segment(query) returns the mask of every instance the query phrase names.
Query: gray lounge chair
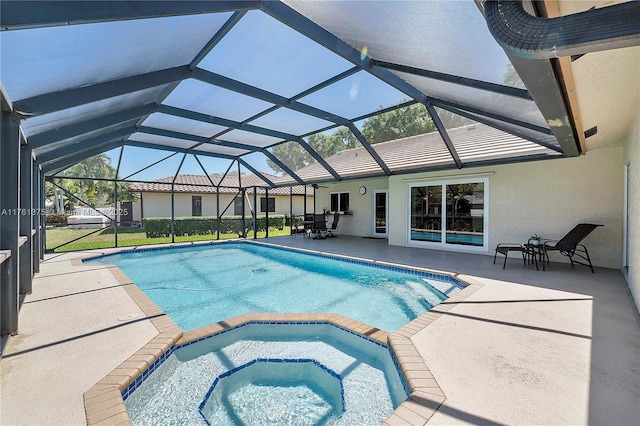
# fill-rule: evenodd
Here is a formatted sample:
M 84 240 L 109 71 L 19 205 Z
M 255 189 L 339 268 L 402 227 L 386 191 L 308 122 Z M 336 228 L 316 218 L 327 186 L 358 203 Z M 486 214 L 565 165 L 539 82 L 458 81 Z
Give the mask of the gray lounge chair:
M 581 223 L 577 225 L 567 234 L 559 240 L 545 240 L 542 245 L 543 263 L 543 271 L 546 270 L 545 263 L 549 265 L 549 258 L 548 253 L 552 251 L 558 251 L 562 255 L 569 257 L 572 268 L 574 263 L 589 267 L 592 273 L 595 273 L 586 246 L 579 244 L 589 234 L 598 227 L 605 225 Z M 584 261 L 577 260 L 573 257 L 578 257 Z

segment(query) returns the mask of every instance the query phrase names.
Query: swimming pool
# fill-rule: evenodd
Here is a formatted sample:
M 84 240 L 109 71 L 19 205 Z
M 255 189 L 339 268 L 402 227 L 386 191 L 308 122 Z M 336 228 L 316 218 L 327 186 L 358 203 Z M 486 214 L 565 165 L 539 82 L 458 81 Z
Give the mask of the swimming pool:
M 146 372 L 144 382 L 135 382 L 122 394 L 133 425 L 178 424 L 203 424 L 218 425 L 251 424 L 378 425 L 409 395 L 387 346 L 329 323 L 283 324 L 248 323 L 241 326 L 177 348 L 152 372 Z
M 332 256 L 319 256 L 257 244 L 256 243 L 218 243 L 196 247 L 133 251 L 100 257 L 89 262 L 114 263 L 168 315 L 184 330 L 190 330 L 248 312 L 335 312 L 387 331 L 395 330 L 459 291 L 462 285 L 450 276 L 348 260 L 341 260 Z

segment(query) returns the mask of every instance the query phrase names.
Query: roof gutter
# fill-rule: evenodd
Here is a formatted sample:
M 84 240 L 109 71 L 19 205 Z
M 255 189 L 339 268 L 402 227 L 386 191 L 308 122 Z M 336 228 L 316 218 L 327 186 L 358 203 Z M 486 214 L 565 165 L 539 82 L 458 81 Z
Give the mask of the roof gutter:
M 481 2 L 489 29 L 495 39 L 507 53 L 529 59 L 548 59 L 640 45 L 640 2 L 633 1 L 554 18 L 541 18 L 533 16 L 526 11 L 521 1 L 499 0 L 485 0 Z

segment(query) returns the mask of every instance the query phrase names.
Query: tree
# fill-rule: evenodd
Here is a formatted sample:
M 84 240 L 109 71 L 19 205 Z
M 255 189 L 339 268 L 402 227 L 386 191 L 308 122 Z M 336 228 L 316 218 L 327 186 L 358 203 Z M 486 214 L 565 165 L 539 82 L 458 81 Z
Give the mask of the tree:
M 432 132 L 437 129 L 423 104 L 414 104 L 407 107 L 398 109 L 371 117 L 364 122 L 362 128 L 362 133 L 369 143 L 373 144 Z
M 435 131 L 435 127 L 424 106 L 420 104 L 414 104 L 407 107 L 401 108 L 374 116 L 364 121 L 361 132 L 368 142 L 373 144 Z M 360 143 L 354 134 L 346 127 L 339 127 L 333 134 L 318 133 L 308 137 L 308 144 L 324 158 L 326 158 L 339 152 L 358 147 Z M 295 142 L 289 142 L 278 145 L 272 149 L 273 154 L 289 168 L 296 170 L 314 163 L 315 159 L 299 144 Z M 268 159 L 267 164 L 277 173 L 284 172 L 277 164 Z
M 128 184 L 121 182 L 114 184 L 112 179 L 116 178 L 116 170 L 111 164 L 111 158 L 106 154 L 102 153 L 84 160 L 66 169 L 60 173 L 60 178 L 56 179 L 56 183 L 60 186 L 65 188 L 70 193 L 92 206 L 97 207 L 113 206 L 114 202 L 114 193 L 117 191 L 119 201 L 131 201 L 136 198 L 128 191 Z M 83 204 L 73 197 L 71 197 L 70 204 Z M 90 178 L 96 178 L 101 180 L 94 180 Z M 47 194 L 54 192 L 48 190 Z M 110 181 L 100 179 L 111 179 Z M 74 177 L 82 179 L 73 179 Z
M 425 106 L 417 103 L 406 107 L 376 115 L 363 122 L 361 133 L 370 144 L 374 144 L 418 135 L 436 131 L 436 127 Z M 359 147 L 360 143 L 353 133 L 346 127 L 339 127 L 333 134 L 316 133 L 308 137 L 308 144 L 324 158 L 328 157 L 342 151 Z M 314 163 L 315 159 L 298 142 L 287 142 L 274 147 L 271 151 L 281 162 L 294 171 Z M 474 121 L 442 109 L 437 112 L 446 128 L 454 128 L 474 123 Z M 277 173 L 283 172 L 282 168 L 277 164 L 269 159 L 266 160 L 269 167 Z

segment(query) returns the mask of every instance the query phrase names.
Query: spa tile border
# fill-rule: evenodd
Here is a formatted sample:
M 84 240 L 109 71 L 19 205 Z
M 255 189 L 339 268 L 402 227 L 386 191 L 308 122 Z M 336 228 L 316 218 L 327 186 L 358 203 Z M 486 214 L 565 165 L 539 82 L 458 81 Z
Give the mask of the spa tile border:
M 131 356 L 83 394 L 87 425 L 130 425 L 130 420 L 122 396 L 122 390 L 126 388 L 137 381 L 141 382 L 144 375 L 151 367 L 155 368 L 163 362 L 170 350 L 183 335 L 182 330 L 145 294 L 116 266 L 105 266 L 141 310 L 146 318 L 155 326 L 159 333 Z
M 484 286 L 477 282 L 471 277 L 458 275 L 457 279 L 467 284 L 464 289 L 389 335 L 388 339 L 393 359 L 408 385 L 409 389 L 409 397 L 398 406 L 381 425 L 389 426 L 425 425 L 445 401 L 446 397 L 425 361 L 420 355 L 411 338 L 426 328 L 440 317 Z
M 462 290 L 391 334 L 361 322 L 333 313 L 244 314 L 185 333 L 116 266 L 106 265 L 109 271 L 157 329 L 159 333 L 125 361 L 83 394 L 87 425 L 131 425 L 130 420 L 123 400 L 141 384 L 177 349 L 248 324 L 330 324 L 381 346 L 388 347 L 405 389 L 409 397 L 398 406 L 381 425 L 387 426 L 424 425 L 446 400 L 446 396 L 410 338 L 423 330 L 483 286 L 471 277 L 454 274 L 433 274 L 440 278 L 444 275 L 462 286 Z M 402 270 L 414 270 L 421 274 L 434 272 L 419 268 L 409 268 L 389 263 L 309 251 L 314 254 L 342 260 L 346 259 L 367 264 L 378 264 Z M 72 265 L 81 266 L 84 259 L 105 257 L 88 254 L 72 260 Z M 145 248 L 140 250 L 155 250 L 193 247 L 194 243 L 166 248 Z M 272 244 L 251 242 L 256 244 L 288 249 Z

